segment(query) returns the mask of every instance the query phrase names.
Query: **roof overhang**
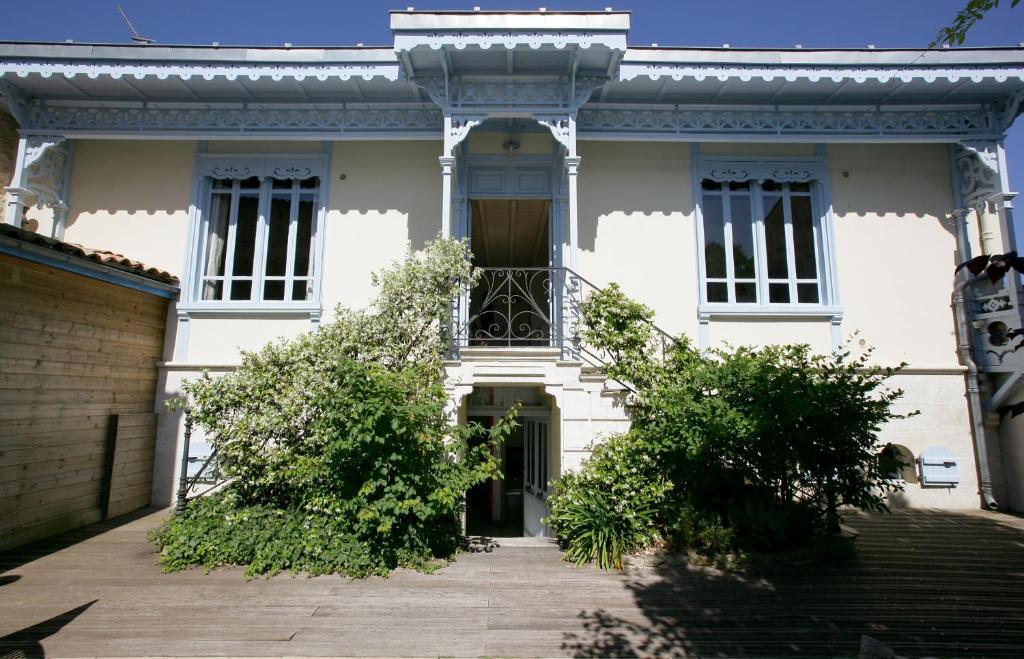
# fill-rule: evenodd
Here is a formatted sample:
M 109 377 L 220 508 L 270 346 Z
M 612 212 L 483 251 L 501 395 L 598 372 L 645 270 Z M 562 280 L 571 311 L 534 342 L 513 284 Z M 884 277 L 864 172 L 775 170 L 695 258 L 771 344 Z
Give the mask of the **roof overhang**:
M 392 11 L 393 47 L 302 48 L 29 43 L 0 43 L 0 93 L 26 134 L 61 134 L 69 137 L 211 135 L 228 138 L 255 135 L 375 139 L 384 136 L 438 138 L 443 113 L 502 117 L 580 114 L 581 134 L 675 136 L 761 134 L 876 136 L 894 139 L 907 135 L 938 140 L 997 138 L 1010 124 L 1024 101 L 1024 48 L 963 48 L 924 50 L 854 50 L 625 47 L 631 19 L 628 12 L 578 12 Z
M 531 12 L 463 11 L 441 12 L 392 11 L 391 28 L 394 35 L 394 49 L 407 77 L 514 75 L 548 75 L 571 74 L 612 77 L 627 48 L 626 40 L 630 26 L 630 12 Z
M 723 48 L 701 49 L 630 48 L 622 61 L 617 79 L 603 90 L 601 101 L 612 103 L 641 102 L 752 104 L 816 105 L 909 105 L 924 106 L 993 103 L 1024 87 L 1024 48 L 1005 48 L 916 50 L 817 50 L 801 49 L 763 50 Z

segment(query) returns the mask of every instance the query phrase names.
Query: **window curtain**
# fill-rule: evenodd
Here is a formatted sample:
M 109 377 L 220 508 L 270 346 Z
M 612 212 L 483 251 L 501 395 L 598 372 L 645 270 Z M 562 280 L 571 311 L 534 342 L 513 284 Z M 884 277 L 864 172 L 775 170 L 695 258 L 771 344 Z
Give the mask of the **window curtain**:
M 205 271 L 206 277 L 222 276 L 224 272 L 224 265 L 229 217 L 227 210 L 230 206 L 230 196 L 214 194 L 212 199 L 209 238 Z M 223 281 L 204 279 L 202 296 L 203 300 L 213 300 L 222 299 Z

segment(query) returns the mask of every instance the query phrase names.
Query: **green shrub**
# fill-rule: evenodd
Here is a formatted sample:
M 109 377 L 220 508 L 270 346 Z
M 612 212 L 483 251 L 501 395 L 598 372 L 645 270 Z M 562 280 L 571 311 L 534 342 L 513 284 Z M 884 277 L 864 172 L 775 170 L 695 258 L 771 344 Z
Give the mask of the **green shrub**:
M 373 277 L 379 293 L 366 309 L 354 310 L 337 307 L 334 320 L 292 340 L 272 342 L 257 352 L 244 353 L 239 369 L 213 378 L 206 372 L 198 379 L 182 383 L 182 404 L 188 404 L 193 421 L 205 431 L 210 443 L 216 447 L 223 470 L 243 488 L 243 500 L 259 499 L 266 492 L 282 493 L 296 490 L 293 455 L 315 455 L 324 450 L 325 434 L 313 432 L 321 413 L 322 393 L 331 391 L 335 371 L 341 363 L 350 360 L 404 373 L 412 387 L 428 389 L 440 383 L 443 375 L 442 362 L 448 348 L 443 332 L 450 318 L 452 301 L 477 280 L 467 244 L 452 240 L 438 240 L 428 243 L 420 256 L 410 252 L 402 263 L 395 264 Z
M 735 533 L 730 527 L 726 526 L 719 514 L 705 510 L 699 510 L 688 504 L 679 507 L 669 512 L 670 520 L 666 539 L 671 547 L 676 548 L 692 549 L 708 556 L 715 557 L 731 553 L 736 548 Z
M 593 447 L 593 452 L 578 471 L 565 473 L 554 485 L 554 491 L 548 500 L 549 522 L 566 551 L 566 558 L 579 565 L 592 561 L 604 569 L 621 567 L 622 555 L 649 545 L 661 536 L 660 519 L 666 496 L 671 486 L 659 472 L 651 457 L 633 436 L 626 434 L 611 437 Z
M 669 543 L 717 553 L 738 549 L 774 551 L 798 548 L 824 533 L 837 531 L 844 508 L 886 511 L 885 495 L 900 487 L 886 477 L 892 468 L 877 458 L 882 448 L 876 435 L 884 424 L 903 417 L 891 409 L 903 392 L 886 387 L 886 381 L 900 369 L 871 367 L 869 349 L 856 357 L 848 348 L 828 355 L 814 355 L 806 344 L 698 351 L 682 336 L 664 352 L 652 325 L 653 311 L 629 299 L 614 285 L 584 301 L 584 344 L 611 357 L 608 375 L 630 385 L 631 439 L 635 452 L 652 460 L 651 483 L 672 483 L 646 515 Z M 605 470 L 600 461 L 586 464 L 571 481 L 578 510 L 552 508 L 552 524 L 567 545 L 573 560 L 595 560 L 594 537 L 614 548 L 636 546 L 618 518 L 605 513 L 610 497 L 617 504 L 645 510 L 646 501 L 624 502 L 607 494 L 608 480 L 596 477 Z
M 337 572 L 353 576 L 384 574 L 398 566 L 428 569 L 436 560 L 452 557 L 462 540 L 461 519 L 466 489 L 500 475 L 493 448 L 505 438 L 514 424 L 515 409 L 489 431 L 476 424 L 455 426 L 445 411 L 448 399 L 442 383 L 442 360 L 447 347 L 443 334 L 454 297 L 475 279 L 465 243 L 438 240 L 375 279 L 381 292 L 368 311 L 337 310 L 337 319 L 315 332 L 244 355 L 240 369 L 219 378 L 205 376 L 182 386 L 194 420 L 206 431 L 206 439 L 217 449 L 221 470 L 232 480 L 223 492 L 192 503 L 183 516 L 171 519 L 152 536 L 160 547 L 164 570 L 194 566 L 246 565 L 248 575 L 289 570 L 315 574 Z

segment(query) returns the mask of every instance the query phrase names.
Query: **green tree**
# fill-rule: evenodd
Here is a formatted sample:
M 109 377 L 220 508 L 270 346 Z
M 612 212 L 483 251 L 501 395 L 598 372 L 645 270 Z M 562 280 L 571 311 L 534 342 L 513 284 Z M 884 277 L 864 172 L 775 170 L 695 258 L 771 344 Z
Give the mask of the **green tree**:
M 955 46 L 963 44 L 970 29 L 991 11 L 1000 5 L 1001 0 L 969 0 L 966 6 L 960 11 L 949 25 L 941 29 L 931 47 L 944 43 Z M 1015 7 L 1019 4 L 1020 0 L 1010 0 L 1010 7 Z
M 571 560 L 596 560 L 601 566 L 616 565 L 621 554 L 660 536 L 664 542 L 717 552 L 734 549 L 775 550 L 802 547 L 815 536 L 837 532 L 844 508 L 887 511 L 885 495 L 901 487 L 889 479 L 894 464 L 884 459 L 878 433 L 884 424 L 903 417 L 892 409 L 903 393 L 888 386 L 888 379 L 899 370 L 871 366 L 870 351 L 855 356 L 848 348 L 825 355 L 814 355 L 806 344 L 698 351 L 682 336 L 664 350 L 651 322 L 653 311 L 628 298 L 614 285 L 589 297 L 583 304 L 585 344 L 609 356 L 608 376 L 630 385 L 631 430 L 582 466 L 580 473 L 558 485 L 550 503 L 552 525 L 568 549 Z
M 288 570 L 312 573 L 383 574 L 398 566 L 426 568 L 454 554 L 462 539 L 461 522 L 465 490 L 500 474 L 495 451 L 514 425 L 514 411 L 489 430 L 474 424 L 453 426 L 447 414 L 442 361 L 448 347 L 445 334 L 453 300 L 477 280 L 467 243 L 439 239 L 374 277 L 379 293 L 368 309 L 336 309 L 336 319 L 313 332 L 243 355 L 242 364 L 232 373 L 212 378 L 209 374 L 183 384 L 183 402 L 218 453 L 218 463 L 230 482 L 222 491 L 193 502 L 182 516 L 172 518 L 154 534 L 165 570 L 244 563 L 251 574 Z

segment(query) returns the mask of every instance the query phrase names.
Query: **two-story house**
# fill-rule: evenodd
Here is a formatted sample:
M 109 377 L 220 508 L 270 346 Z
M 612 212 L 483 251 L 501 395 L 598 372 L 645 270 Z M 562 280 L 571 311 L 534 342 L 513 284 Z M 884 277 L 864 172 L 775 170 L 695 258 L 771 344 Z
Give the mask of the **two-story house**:
M 881 432 L 908 461 L 900 504 L 944 508 L 996 505 L 1024 510 L 1024 453 L 1014 439 L 1014 419 L 995 410 L 1016 400 L 1022 360 L 1003 335 L 1021 324 L 1016 276 L 994 287 L 969 287 L 959 334 L 952 298 L 956 263 L 1014 248 L 1003 138 L 1024 100 L 1024 50 L 1017 48 L 902 50 L 744 49 L 628 46 L 630 15 L 625 12 L 409 11 L 391 12 L 392 46 L 326 48 L 0 43 L 0 91 L 10 116 L 0 127 L 14 145 L 4 220 L 20 226 L 28 217 L 44 235 L 122 253 L 181 277 L 180 298 L 170 307 L 158 399 L 174 397 L 183 379 L 232 369 L 242 351 L 317 328 L 338 304 L 358 308 L 372 296 L 369 274 L 438 235 L 468 238 L 484 282 L 458 305 L 448 369 L 453 411 L 461 419 L 488 419 L 522 399 L 523 427 L 504 449 L 505 479 L 469 497 L 470 518 L 515 534 L 542 535 L 547 483 L 583 460 L 592 441 L 629 426 L 618 385 L 603 378 L 599 359 L 574 340 L 580 299 L 611 281 L 656 310 L 658 327 L 708 346 L 801 342 L 827 353 L 857 331 L 853 346 L 872 345 L 882 365 L 910 364 L 894 382 L 907 392 L 901 407 L 923 412 Z M 169 505 L 176 489 L 184 419 L 161 405 L 152 501 Z

